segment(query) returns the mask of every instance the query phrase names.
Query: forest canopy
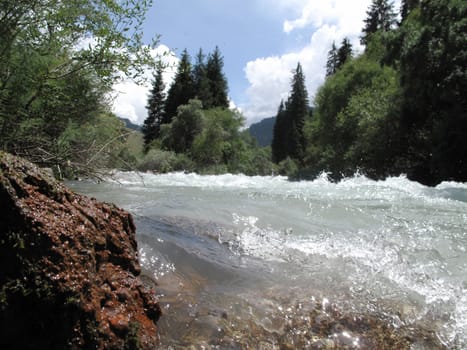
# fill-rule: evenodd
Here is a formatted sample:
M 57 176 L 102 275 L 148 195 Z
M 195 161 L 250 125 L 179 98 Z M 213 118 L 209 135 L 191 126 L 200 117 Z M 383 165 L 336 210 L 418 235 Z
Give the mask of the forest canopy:
M 392 3 L 387 0 L 373 0 L 367 12 L 361 39 L 366 48 L 361 55 L 352 58 L 352 51 L 344 41 L 338 49 L 334 42 L 329 51 L 326 69 L 326 81 L 317 91 L 313 104 L 313 114 L 305 118 L 302 133 L 296 132 L 298 138 L 305 137 L 304 154 L 287 154 L 298 165 L 297 178 L 312 178 L 324 171 L 332 178 L 339 179 L 359 172 L 376 179 L 394 175 L 406 174 L 411 179 L 427 184 L 435 184 L 444 180 L 467 181 L 467 144 L 464 140 L 467 132 L 467 2 L 459 0 L 448 0 L 402 1 L 400 23 Z M 286 155 L 277 156 L 278 152 L 284 152 L 285 148 L 281 145 L 275 153 L 274 146 L 290 133 L 284 125 L 284 111 L 289 109 L 282 102 L 277 117 L 273 145 L 273 159 L 278 163 Z M 344 61 L 339 58 L 339 52 L 349 52 Z M 291 123 L 294 113 L 286 119 Z
M 210 54 L 200 49 L 192 58 L 186 49 L 182 52 L 173 81 L 163 82 L 165 66 L 149 54 L 152 46 L 142 43 L 142 25 L 152 1 L 140 0 L 79 0 L 66 2 L 53 0 L 1 1 L 0 14 L 0 148 L 51 168 L 61 177 L 85 175 L 103 168 L 141 169 L 155 171 L 242 172 L 248 174 L 286 174 L 298 179 L 313 178 L 324 171 L 334 180 L 360 172 L 374 179 L 403 174 L 414 180 L 432 185 L 445 180 L 467 181 L 467 80 L 467 2 L 462 0 L 403 0 L 398 10 L 390 0 L 373 0 L 367 10 L 360 39 L 365 51 L 356 53 L 349 39 L 331 43 L 324 70 L 326 79 L 310 101 L 305 79 L 300 61 L 291 75 L 290 96 L 278 102 L 272 146 L 260 148 L 245 130 L 245 123 L 240 111 L 229 109 L 228 82 L 223 70 L 224 59 L 218 46 Z M 149 68 L 153 73 L 152 85 L 147 102 L 147 117 L 140 133 L 129 130 L 112 114 L 108 97 L 114 83 L 123 77 L 139 78 Z

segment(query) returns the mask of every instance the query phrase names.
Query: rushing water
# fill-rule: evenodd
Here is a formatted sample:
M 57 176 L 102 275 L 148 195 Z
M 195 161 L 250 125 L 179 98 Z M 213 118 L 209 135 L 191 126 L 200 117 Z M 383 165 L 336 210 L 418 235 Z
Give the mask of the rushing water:
M 332 304 L 345 312 L 378 314 L 396 327 L 422 328 L 433 333 L 439 342 L 448 349 L 467 349 L 467 184 L 446 182 L 432 189 L 410 181 L 403 176 L 379 181 L 373 181 L 358 175 L 334 184 L 324 176 L 308 182 L 289 182 L 283 177 L 248 177 L 240 175 L 205 176 L 178 173 L 162 175 L 127 173 L 117 173 L 112 179 L 102 183 L 74 182 L 68 184 L 75 190 L 121 206 L 134 214 L 137 229 L 140 259 L 145 271 L 158 281 L 158 290 L 165 314 L 159 323 L 164 344 L 204 344 L 206 348 L 216 339 L 241 337 L 260 328 L 271 334 L 283 334 L 286 322 L 304 315 L 300 310 L 313 303 Z M 358 337 L 341 332 L 348 340 L 347 348 L 362 348 Z M 431 348 L 415 341 L 414 349 Z

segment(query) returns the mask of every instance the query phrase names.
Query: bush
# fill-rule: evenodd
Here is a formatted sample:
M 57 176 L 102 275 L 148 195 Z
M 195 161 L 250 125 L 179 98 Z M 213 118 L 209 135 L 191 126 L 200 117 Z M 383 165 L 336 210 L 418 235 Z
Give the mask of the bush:
M 293 177 L 291 176 L 293 176 L 297 173 L 299 168 L 297 164 L 294 160 L 289 157 L 288 157 L 282 161 L 278 164 L 278 171 L 280 175 Z
M 166 151 L 158 149 L 151 149 L 143 158 L 138 166 L 138 170 L 143 171 L 151 171 L 161 173 L 165 173 L 173 171 L 192 171 L 194 167 L 192 161 L 186 156 L 182 154 L 177 154 L 171 151 Z

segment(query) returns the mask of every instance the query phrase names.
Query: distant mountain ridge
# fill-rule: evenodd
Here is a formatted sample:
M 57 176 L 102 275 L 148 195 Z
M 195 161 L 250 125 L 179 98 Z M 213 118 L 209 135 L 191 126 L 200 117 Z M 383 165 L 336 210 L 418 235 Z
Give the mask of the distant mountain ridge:
M 141 130 L 141 126 L 134 123 L 130 120 L 127 118 L 123 118 L 119 117 L 120 120 L 124 123 L 127 128 L 137 131 L 139 131 Z
M 272 117 L 263 119 L 259 122 L 252 124 L 249 128 L 250 135 L 257 140 L 259 146 L 264 147 L 270 146 L 272 142 L 273 136 L 273 130 L 276 118 L 277 117 Z

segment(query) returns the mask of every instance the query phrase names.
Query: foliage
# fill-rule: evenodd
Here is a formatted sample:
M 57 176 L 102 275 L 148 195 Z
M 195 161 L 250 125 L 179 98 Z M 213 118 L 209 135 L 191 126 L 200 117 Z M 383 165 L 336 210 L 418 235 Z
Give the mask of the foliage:
M 176 74 L 168 92 L 165 104 L 165 116 L 161 124 L 169 124 L 176 115 L 178 106 L 187 104 L 189 100 L 193 98 L 195 94 L 194 89 L 194 85 L 192 73 L 192 66 L 190 61 L 190 57 L 186 49 L 183 52 L 179 62 Z
M 275 120 L 275 123 L 273 129 L 272 152 L 272 160 L 276 163 L 278 163 L 287 157 L 287 135 L 284 131 L 286 127 L 287 117 L 285 108 L 284 101 L 281 101 Z
M 147 152 L 139 163 L 137 169 L 141 171 L 152 171 L 158 173 L 166 173 L 176 171 L 194 171 L 194 164 L 186 155 L 182 154 L 177 154 L 172 151 L 166 151 L 156 148 L 152 148 Z
M 331 48 L 328 53 L 327 57 L 326 70 L 326 77 L 333 75 L 337 70 L 338 60 L 337 52 L 337 48 L 335 42 L 333 41 Z
M 401 5 L 400 13 L 401 15 L 402 21 L 406 20 L 411 11 L 418 7 L 420 4 L 420 0 L 402 0 Z
M 403 1 L 403 20 L 398 28 L 394 28 L 392 6 L 386 1 L 373 1 L 369 10 L 363 37 L 366 48 L 363 55 L 346 63 L 327 77 L 324 85 L 319 88 L 315 98 L 315 112 L 312 119 L 307 119 L 304 132 L 307 141 L 305 160 L 294 177 L 315 176 L 325 170 L 335 180 L 359 171 L 374 178 L 406 173 L 409 178 L 428 184 L 435 184 L 447 179 L 467 181 L 467 147 L 464 139 L 467 132 L 467 75 L 465 69 L 467 65 L 467 56 L 465 47 L 467 28 L 467 5 L 465 1 L 449 0 Z
M 260 149 L 247 131 L 241 132 L 244 121 L 243 116 L 237 111 L 218 107 L 205 110 L 199 100 L 190 100 L 188 104 L 179 107 L 177 115 L 170 124 L 162 125 L 160 141 L 152 144 L 151 148 L 137 167 L 141 170 L 150 170 L 159 172 L 182 171 L 196 171 L 200 173 L 218 174 L 227 172 L 234 173 L 242 173 L 250 175 L 263 174 L 268 175 L 274 172 L 274 166 L 270 160 L 271 156 L 269 149 Z
M 352 46 L 348 38 L 344 38 L 341 44 L 341 45 L 337 51 L 337 57 L 336 66 L 335 70 L 338 71 L 337 70 L 342 68 L 344 64 L 352 58 L 353 54 Z
M 191 149 L 195 136 L 201 132 L 203 119 L 204 116 L 201 110 L 202 106 L 200 100 L 190 100 L 188 104 L 179 106 L 177 110 L 177 114 L 171 123 L 163 126 L 161 130 L 161 144 L 163 149 L 170 150 L 179 153 L 188 153 Z
M 196 57 L 196 61 L 193 67 L 193 74 L 194 84 L 195 98 L 201 101 L 204 108 L 213 105 L 212 100 L 213 100 L 211 88 L 207 74 L 207 69 L 205 59 L 206 58 L 201 48 Z
M 141 44 L 141 29 L 146 10 L 151 6 L 151 1 L 81 0 L 64 2 L 53 0 L 36 0 L 32 1 L 3 1 L 0 10 L 0 148 L 24 156 L 44 166 L 64 165 L 62 161 L 70 161 L 76 164 L 95 164 L 94 159 L 101 159 L 100 154 L 90 161 L 83 162 L 82 155 L 92 156 L 89 146 L 84 152 L 72 147 L 65 151 L 59 147 L 70 134 L 69 125 L 75 125 L 75 131 L 82 125 L 99 124 L 98 117 L 108 110 L 106 95 L 114 82 L 123 76 L 138 77 L 146 66 L 154 66 L 154 60 L 149 53 L 150 47 Z M 71 149 L 79 153 L 68 154 Z
M 186 49 L 183 52 L 177 70 L 175 77 L 169 89 L 165 103 L 165 116 L 162 121 L 162 124 L 169 124 L 177 114 L 178 107 L 189 103 L 189 100 L 196 99 L 200 101 L 204 109 L 209 109 L 219 107 L 224 108 L 228 108 L 229 104 L 227 93 L 227 81 L 223 72 L 223 59 L 218 47 L 216 47 L 213 53 L 208 55 L 207 63 L 202 50 L 198 52 L 195 65 L 191 65 L 191 59 Z
M 369 174 L 374 175 L 393 171 L 394 153 L 397 148 L 397 134 L 398 128 L 397 117 L 398 77 L 395 71 L 363 56 L 350 62 L 328 79 L 318 92 L 315 101 L 316 107 L 313 120 L 309 121 L 304 129 L 307 140 L 307 155 L 305 163 L 308 172 L 316 174 L 322 171 L 328 172 L 336 178 L 346 175 L 352 174 L 359 169 L 364 169 Z
M 413 165 L 411 173 L 413 177 L 428 183 L 436 183 L 444 179 L 465 181 L 467 177 L 467 146 L 464 138 L 467 133 L 467 73 L 465 68 L 467 64 L 467 49 L 465 44 L 467 40 L 467 5 L 466 1 L 450 0 L 429 0 L 421 3 L 419 12 L 413 11 L 402 25 L 400 32 L 400 57 L 401 86 L 403 94 L 402 122 L 404 126 L 406 147 L 410 150 L 410 161 Z
M 146 108 L 148 111 L 148 115 L 143 124 L 142 131 L 144 138 L 145 151 L 147 151 L 150 143 L 159 137 L 160 131 L 160 126 L 164 118 L 165 110 L 165 85 L 163 81 L 163 69 L 162 65 L 158 65 L 154 78 L 152 87 Z
M 299 169 L 299 164 L 295 161 L 289 157 L 287 157 L 279 163 L 277 168 L 278 174 L 283 175 L 283 176 L 294 177 L 297 173 Z
M 213 53 L 209 55 L 208 60 L 206 67 L 206 76 L 210 90 L 211 100 L 203 101 L 204 108 L 208 109 L 218 107 L 225 108 L 229 108 L 229 103 L 227 94 L 228 92 L 227 81 L 223 73 L 223 58 L 217 45 Z
M 287 157 L 290 157 L 300 163 L 304 160 L 305 140 L 303 133 L 303 128 L 306 120 L 309 116 L 308 94 L 305 85 L 305 79 L 301 65 L 298 62 L 292 81 L 292 87 L 290 95 L 286 103 L 281 103 L 276 119 L 276 123 L 274 127 L 274 132 L 272 146 L 272 153 L 274 162 L 278 163 Z
M 132 160 L 125 155 L 126 150 L 125 146 L 129 131 L 125 129 L 122 122 L 112 114 L 101 114 L 93 120 L 80 125 L 71 121 L 67 127 L 54 144 L 54 169 L 59 178 L 67 177 L 72 178 L 91 175 L 95 176 L 99 176 L 99 170 L 105 170 L 105 168 L 127 168 L 132 166 L 128 162 Z
M 326 78 L 336 73 L 346 62 L 352 58 L 353 54 L 352 46 L 348 38 L 344 38 L 338 50 L 334 42 L 333 41 L 332 46 L 328 54 L 326 69 Z
M 361 44 L 367 45 L 370 40 L 372 35 L 378 31 L 382 31 L 387 32 L 394 28 L 396 21 L 396 14 L 394 10 L 394 4 L 388 0 L 372 0 L 371 4 L 367 11 L 367 17 L 364 21 L 365 25 L 362 31 Z

